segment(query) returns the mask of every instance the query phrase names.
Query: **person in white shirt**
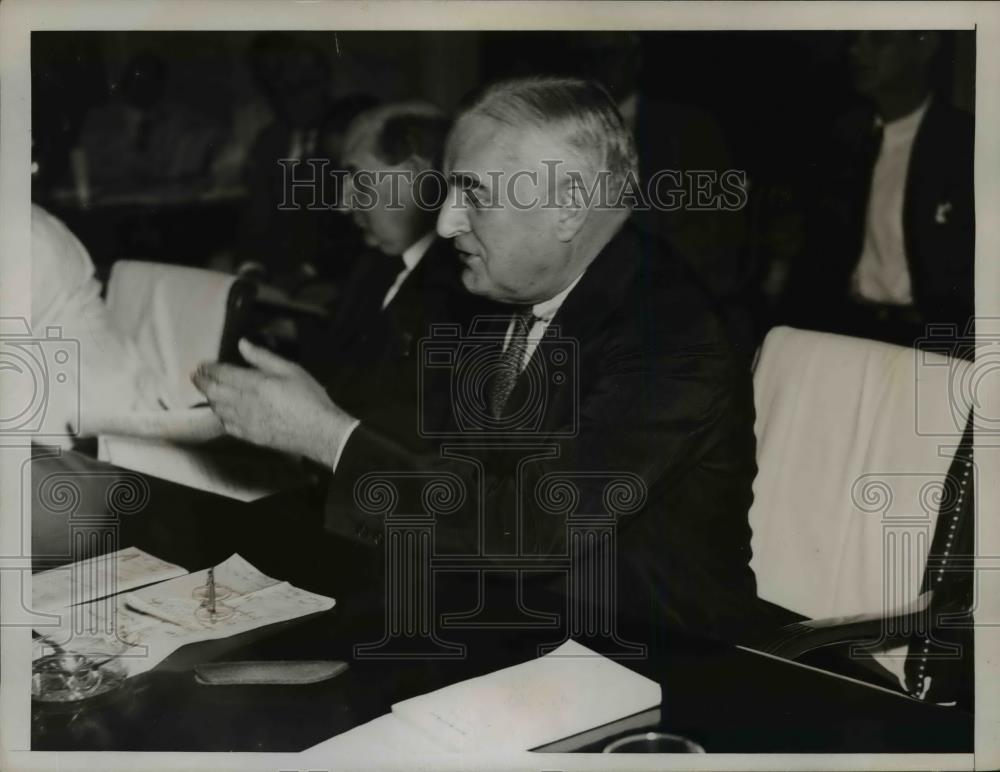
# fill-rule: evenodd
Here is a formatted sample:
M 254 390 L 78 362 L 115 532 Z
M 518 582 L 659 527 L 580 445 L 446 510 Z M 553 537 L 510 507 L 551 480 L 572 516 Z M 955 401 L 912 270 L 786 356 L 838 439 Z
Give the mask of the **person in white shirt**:
M 49 363 L 50 376 L 61 379 L 48 385 L 44 416 L 38 438 L 40 442 L 70 448 L 74 437 L 93 433 L 87 418 L 100 414 L 158 408 L 163 375 L 121 330 L 117 329 L 101 297 L 101 285 L 96 277 L 93 263 L 85 247 L 62 222 L 36 204 L 31 208 L 31 250 L 32 332 L 35 339 L 51 334 L 61 336 L 74 350 L 78 346 L 78 358 L 71 356 L 67 361 Z
M 882 144 L 872 174 L 862 255 L 852 277 L 852 289 L 856 297 L 870 302 L 902 306 L 912 305 L 913 299 L 910 278 L 906 260 L 903 227 L 903 210 L 908 168 L 914 140 L 929 103 L 928 97 L 911 113 L 886 123 L 877 118 L 883 134 Z
M 935 62 L 940 61 L 944 33 L 929 31 L 864 31 L 853 34 L 849 55 L 856 91 L 866 102 L 837 121 L 830 141 L 817 146 L 822 155 L 815 164 L 816 188 L 812 195 L 805 250 L 793 265 L 779 318 L 781 323 L 910 345 L 924 338 L 933 324 L 938 331 L 948 324 L 956 337 L 970 335 L 974 304 L 974 123 L 972 117 L 935 91 Z

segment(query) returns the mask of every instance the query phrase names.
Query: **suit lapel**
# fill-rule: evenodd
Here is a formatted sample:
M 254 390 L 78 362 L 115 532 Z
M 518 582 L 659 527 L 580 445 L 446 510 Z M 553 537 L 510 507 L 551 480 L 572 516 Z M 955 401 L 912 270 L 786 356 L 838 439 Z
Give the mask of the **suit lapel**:
M 587 349 L 587 344 L 604 325 L 605 320 L 621 305 L 641 266 L 641 237 L 629 221 L 612 239 L 590 265 L 578 284 L 568 295 L 552 320 L 528 364 L 535 363 L 535 371 L 547 375 L 540 385 L 545 393 L 544 406 L 555 405 L 559 389 L 579 387 L 572 379 L 557 384 L 547 371 L 549 361 L 535 361 L 535 357 L 547 357 L 546 349 L 561 340 L 572 346 L 577 356 L 577 376 L 584 371 L 582 360 Z M 507 402 L 507 408 L 524 405 L 532 390 L 532 375 L 526 366 L 518 378 Z M 557 411 L 545 410 L 545 426 L 551 426 L 562 419 Z

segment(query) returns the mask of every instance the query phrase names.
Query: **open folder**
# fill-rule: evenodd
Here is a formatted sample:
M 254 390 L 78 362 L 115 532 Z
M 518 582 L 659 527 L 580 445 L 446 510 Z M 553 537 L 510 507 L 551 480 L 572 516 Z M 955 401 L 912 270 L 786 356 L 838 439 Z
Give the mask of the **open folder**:
M 571 640 L 545 656 L 397 703 L 389 714 L 311 748 L 307 754 L 345 753 L 356 748 L 380 748 L 390 755 L 452 751 L 470 753 L 527 751 L 660 706 L 661 685 Z

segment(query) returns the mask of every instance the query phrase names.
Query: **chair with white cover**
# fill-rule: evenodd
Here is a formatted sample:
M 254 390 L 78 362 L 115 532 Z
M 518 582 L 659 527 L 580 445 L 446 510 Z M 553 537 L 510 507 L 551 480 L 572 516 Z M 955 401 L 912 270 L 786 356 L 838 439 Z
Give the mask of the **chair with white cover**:
M 792 660 L 820 647 L 854 642 L 900 680 L 892 685 L 923 698 L 927 684 L 909 684 L 904 668 L 913 640 L 929 641 L 932 610 L 940 612 L 949 581 L 949 558 L 959 551 L 958 532 L 971 533 L 973 486 L 969 409 L 954 391 L 969 373 L 970 362 L 938 353 L 843 336 L 779 327 L 767 334 L 754 371 L 758 471 L 750 515 L 754 568 L 761 598 L 804 618 L 782 629 L 754 647 Z

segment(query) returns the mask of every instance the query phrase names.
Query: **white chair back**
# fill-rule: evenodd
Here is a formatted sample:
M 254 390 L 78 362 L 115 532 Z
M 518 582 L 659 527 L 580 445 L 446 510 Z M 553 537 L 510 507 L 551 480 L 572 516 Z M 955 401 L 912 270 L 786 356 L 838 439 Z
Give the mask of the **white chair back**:
M 811 618 L 891 612 L 918 597 L 947 473 L 969 411 L 953 387 L 963 381 L 969 362 L 879 342 L 780 327 L 767 335 L 754 374 L 758 473 L 750 516 L 754 567 L 760 597 Z

